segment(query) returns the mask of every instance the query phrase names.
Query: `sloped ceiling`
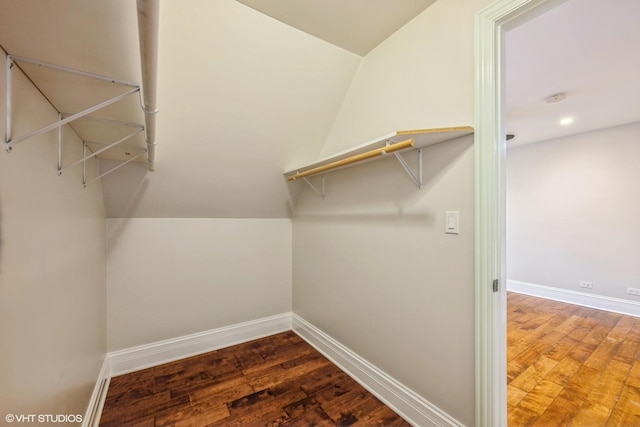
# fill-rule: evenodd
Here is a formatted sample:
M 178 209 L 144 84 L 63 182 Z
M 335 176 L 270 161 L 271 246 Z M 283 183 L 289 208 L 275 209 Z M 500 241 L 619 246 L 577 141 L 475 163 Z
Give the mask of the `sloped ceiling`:
M 282 173 L 289 164 L 303 158 L 312 159 L 319 151 L 360 61 L 359 57 L 275 20 L 232 0 L 191 0 L 175 2 L 162 2 L 160 16 L 157 167 L 155 172 L 147 173 L 134 168 L 126 168 L 103 179 L 109 216 L 158 217 L 247 217 L 266 218 L 291 216 L 295 195 L 302 187 L 288 185 Z
M 190 0 L 161 3 L 157 147 L 156 172 L 148 172 L 145 165 L 129 165 L 102 179 L 108 217 L 286 217 L 291 215 L 293 199 L 302 186 L 288 185 L 282 174 L 289 164 L 313 159 L 318 153 L 361 59 L 356 55 L 288 26 L 233 0 Z M 0 43 L 10 53 L 128 80 L 140 81 L 135 0 L 67 0 L 27 0 L 23 2 L 0 0 Z M 100 161 L 104 169 L 114 165 L 108 161 Z
M 117 0 L 107 2 L 72 0 L 28 0 L 22 1 L 0 0 L 0 46 L 9 54 L 31 58 L 44 62 L 133 82 L 140 82 L 140 66 L 135 1 Z M 75 113 L 124 92 L 124 87 L 41 67 L 20 61 L 15 61 L 60 112 Z M 83 119 L 70 124 L 84 140 L 99 143 L 113 142 L 131 131 L 126 126 L 99 124 Z M 108 107 L 93 115 L 120 121 L 144 123 L 138 95 L 133 95 L 115 105 Z M 144 135 L 140 134 L 126 144 L 144 148 Z M 106 155 L 119 157 L 115 150 Z
M 435 0 L 308 0 L 237 0 L 242 3 L 292 26 L 359 55 L 364 56 L 374 48 L 436 1 Z
M 100 74 L 108 75 L 127 80 L 139 81 L 140 77 L 139 53 L 135 1 L 127 0 L 94 1 L 78 0 L 0 0 L 0 42 L 10 54 L 32 57 L 40 60 Z

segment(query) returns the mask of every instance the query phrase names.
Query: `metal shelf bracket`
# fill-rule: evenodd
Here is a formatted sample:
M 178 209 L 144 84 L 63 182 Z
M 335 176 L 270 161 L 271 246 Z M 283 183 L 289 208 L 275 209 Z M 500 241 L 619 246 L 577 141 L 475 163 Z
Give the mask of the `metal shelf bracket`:
M 57 129 L 58 144 L 57 161 L 58 176 L 64 170 L 82 163 L 83 167 L 82 176 L 82 183 L 85 187 L 89 183 L 94 181 L 147 153 L 147 149 L 132 148 L 131 151 L 138 151 L 136 155 L 117 166 L 101 174 L 95 178 L 87 182 L 85 161 L 127 140 L 146 129 L 143 125 L 93 117 L 88 115 L 92 113 L 122 100 L 128 96 L 137 93 L 140 97 L 140 85 L 135 83 L 100 75 L 51 64 L 29 58 L 11 55 L 7 55 L 6 64 L 5 132 L 5 150 L 10 153 L 14 146 L 25 140 L 52 130 Z M 126 87 L 126 91 L 95 105 L 73 114 L 59 112 L 57 121 L 41 128 L 16 137 L 12 136 L 12 114 L 13 110 L 12 99 L 12 74 L 16 61 L 90 78 Z M 62 152 L 62 126 L 81 118 L 132 127 L 136 129 L 124 137 L 109 144 L 100 144 L 83 141 L 83 157 L 63 167 Z M 104 147 L 87 154 L 90 150 L 88 143 L 95 145 L 104 145 Z
M 22 141 L 60 127 L 63 125 L 71 122 L 117 102 L 132 94 L 140 93 L 140 86 L 130 82 L 123 81 L 108 77 L 80 71 L 68 68 L 46 63 L 28 58 L 7 55 L 6 68 L 6 84 L 5 141 L 7 151 L 11 151 L 12 147 L 16 145 Z M 17 137 L 13 138 L 12 133 L 12 71 L 14 67 L 14 61 L 18 61 L 73 74 L 91 78 L 129 87 L 130 89 L 125 92 L 86 109 L 51 124 Z
M 405 160 L 401 153 L 397 152 L 393 153 L 405 171 L 409 176 L 417 187 L 421 190 L 423 183 L 423 179 L 422 156 L 422 149 L 417 149 L 418 161 L 418 168 L 417 175 L 413 172 Z
M 326 195 L 325 188 L 325 174 L 321 175 L 322 184 L 321 191 L 320 191 L 311 183 L 307 177 L 302 178 L 307 185 L 317 194 L 324 200 Z
M 124 137 L 112 143 L 106 145 L 102 148 L 93 152 L 88 155 L 84 154 L 82 158 L 75 161 L 68 165 L 62 167 L 57 171 L 60 176 L 64 170 L 85 162 L 92 157 L 94 157 L 103 152 L 118 145 L 123 142 L 131 138 L 139 133 L 143 132 L 144 129 L 137 129 Z M 92 143 L 89 141 L 83 141 L 83 144 Z
M 149 151 L 145 148 L 143 149 L 137 149 L 140 151 L 129 159 L 117 165 L 106 171 L 87 181 L 86 176 L 84 172 L 84 162 L 83 165 L 83 188 L 90 184 L 98 180 L 116 170 L 137 159 Z

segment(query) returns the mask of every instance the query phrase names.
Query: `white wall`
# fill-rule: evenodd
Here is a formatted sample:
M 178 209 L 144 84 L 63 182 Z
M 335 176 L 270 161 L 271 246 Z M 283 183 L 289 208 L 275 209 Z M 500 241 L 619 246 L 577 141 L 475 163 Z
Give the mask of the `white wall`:
M 640 194 L 638 190 L 640 149 L 640 122 L 582 134 L 510 148 L 507 155 L 507 272 L 509 280 L 514 280 L 606 296 L 640 301 L 640 298 L 625 294 L 627 287 L 640 288 Z M 593 290 L 579 288 L 579 281 L 593 282 Z
M 471 137 L 436 145 L 424 150 L 425 186 L 419 191 L 392 157 L 327 175 L 327 196 L 324 201 L 314 193 L 306 191 L 294 218 L 294 299 L 293 308 L 296 313 L 465 424 L 473 425 L 474 344 L 473 229 L 473 147 Z M 445 210 L 458 210 L 461 214 L 461 235 L 445 235 Z
M 108 219 L 107 223 L 108 245 L 108 292 L 107 303 L 108 325 L 108 346 L 110 351 L 131 347 L 291 311 L 291 221 L 287 219 Z
M 396 130 L 472 125 L 473 115 L 474 66 L 473 19 L 474 13 L 492 2 L 491 0 L 449 0 L 437 2 L 372 51 L 364 58 L 322 151 L 323 157 Z
M 312 191 L 305 190 L 294 215 L 294 262 L 293 307 L 295 312 L 403 383 L 465 425 L 474 425 L 474 316 L 473 137 L 455 140 L 424 149 L 424 188 L 419 191 L 392 158 L 366 164 L 327 175 L 327 198 L 323 201 Z M 368 55 L 363 61 L 322 152 L 327 155 L 396 130 L 473 124 L 473 21 L 474 13 L 492 1 L 449 0 L 436 3 Z M 460 210 L 462 223 L 460 235 L 444 235 L 444 215 L 446 210 Z
M 105 284 L 105 244 L 104 209 L 100 182 L 83 189 L 79 169 L 69 171 L 58 178 L 56 170 L 56 131 L 22 142 L 9 154 L 2 148 L 0 158 L 0 414 L 84 414 L 106 351 Z M 14 137 L 57 120 L 57 115 L 20 72 L 14 72 Z M 81 143 L 73 133 L 65 128 L 64 136 L 69 148 L 64 155 L 68 159 L 81 154 Z M 4 82 L 5 53 L 0 51 L 0 81 Z M 96 166 L 90 162 L 88 172 L 95 173 Z M 3 83 L 0 87 L 0 99 L 5 99 Z M 5 128 L 3 119 L 0 132 L 4 135 Z M 0 113 L 4 117 L 4 101 Z

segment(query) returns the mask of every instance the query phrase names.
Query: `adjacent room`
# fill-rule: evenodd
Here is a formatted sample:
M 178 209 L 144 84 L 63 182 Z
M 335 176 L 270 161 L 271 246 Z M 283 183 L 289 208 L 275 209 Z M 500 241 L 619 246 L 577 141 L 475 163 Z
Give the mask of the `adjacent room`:
M 637 375 L 640 346 L 640 228 L 635 220 L 640 214 L 640 193 L 636 189 L 640 174 L 635 161 L 640 155 L 640 82 L 634 70 L 640 69 L 640 29 L 636 24 L 640 18 L 640 4 L 633 1 L 611 3 L 601 0 L 569 0 L 506 33 L 506 124 L 512 138 L 507 141 L 506 214 L 508 301 L 507 370 L 509 422 L 513 425 L 634 425 L 629 408 L 637 398 Z
M 352 425 L 480 426 L 477 303 L 476 137 L 474 18 L 495 0 L 214 0 L 0 0 L 0 111 L 5 144 L 0 159 L 0 415 L 7 422 L 33 422 L 91 426 L 106 425 Z M 545 147 L 618 143 L 615 156 L 602 161 L 625 168 L 630 185 L 617 192 L 631 206 L 592 210 L 611 226 L 597 237 L 600 248 L 619 224 L 632 225 L 640 204 L 632 187 L 640 115 L 635 102 L 635 118 L 587 134 L 509 148 L 510 161 L 519 155 L 536 170 Z M 591 283 L 593 292 L 637 305 L 640 297 L 627 294 L 626 287 L 639 288 L 636 255 L 623 259 L 620 252 L 637 253 L 637 233 L 624 227 L 617 247 L 602 247 L 577 280 Z M 640 421 L 640 349 L 630 351 L 624 420 Z M 512 280 L 553 287 L 574 286 L 575 278 L 558 271 L 552 281 L 522 273 L 509 263 Z M 591 184 L 609 188 L 606 172 L 593 177 Z M 527 131 L 514 128 L 514 145 L 523 142 Z M 529 270 L 543 271 L 528 254 Z M 601 152 L 584 152 L 600 161 Z M 510 169 L 509 183 L 520 182 Z M 611 201 L 595 200 L 599 209 Z

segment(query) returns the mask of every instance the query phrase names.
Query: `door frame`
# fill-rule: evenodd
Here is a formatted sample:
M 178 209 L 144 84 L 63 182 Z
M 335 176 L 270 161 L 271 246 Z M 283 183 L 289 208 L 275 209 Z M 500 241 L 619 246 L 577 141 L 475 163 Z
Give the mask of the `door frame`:
M 499 0 L 475 14 L 475 142 L 474 146 L 475 188 L 475 401 L 476 427 L 507 426 L 506 345 L 506 226 L 505 209 L 506 188 L 505 70 L 504 61 L 504 32 L 558 5 L 567 0 Z M 495 279 L 498 291 L 494 292 Z

